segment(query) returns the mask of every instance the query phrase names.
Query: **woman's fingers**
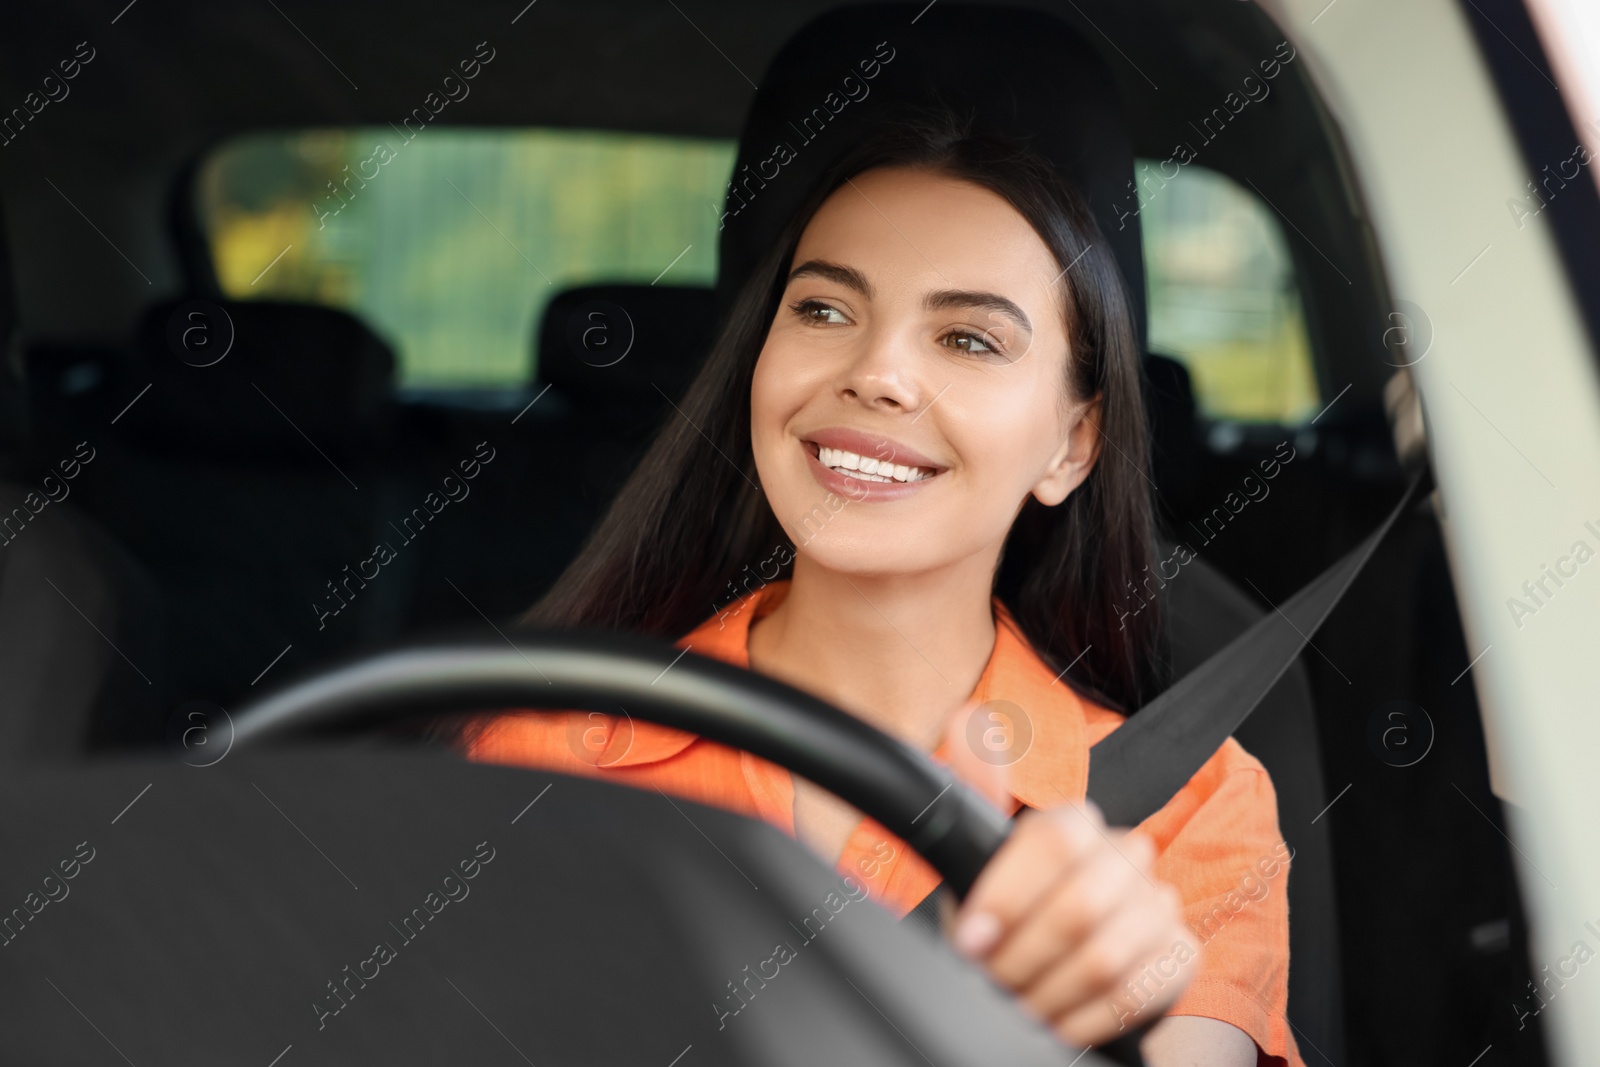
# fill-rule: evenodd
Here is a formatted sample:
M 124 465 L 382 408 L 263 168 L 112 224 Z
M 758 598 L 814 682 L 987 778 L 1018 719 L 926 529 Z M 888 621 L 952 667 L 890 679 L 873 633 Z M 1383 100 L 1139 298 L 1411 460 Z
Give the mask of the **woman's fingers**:
M 1065 873 L 1008 932 L 985 962 L 992 976 L 1008 988 L 1020 991 L 1029 989 L 1051 966 L 1079 948 L 1095 930 L 1131 904 L 1139 902 L 1154 849 L 1143 835 L 1133 835 L 1119 853 L 1114 846 L 1095 849 L 1093 854 Z
M 1099 1043 L 1129 1027 L 1155 1019 L 1176 1000 L 1197 970 L 1198 954 L 1183 923 L 1180 895 L 1153 877 L 1154 844 L 1142 834 L 1107 830 L 1096 808 L 1070 805 L 1025 816 L 973 888 L 958 917 L 955 943 L 1064 1038 L 1075 1043 Z
M 981 873 L 959 911 L 954 938 L 956 947 L 973 959 L 985 959 L 1002 939 L 1026 918 L 1059 881 L 1091 856 L 1101 831 L 1097 809 L 1066 807 L 1025 814 L 1009 838 Z
M 1076 1044 L 1101 1043 L 1133 1027 L 1157 1020 L 1177 999 L 1194 974 L 1197 957 L 1181 930 L 1177 901 L 1158 900 L 1154 906 L 1135 906 L 1119 909 L 1073 952 L 1048 970 L 1020 996 L 1024 1004 L 1039 1017 L 1049 1021 L 1062 1037 Z

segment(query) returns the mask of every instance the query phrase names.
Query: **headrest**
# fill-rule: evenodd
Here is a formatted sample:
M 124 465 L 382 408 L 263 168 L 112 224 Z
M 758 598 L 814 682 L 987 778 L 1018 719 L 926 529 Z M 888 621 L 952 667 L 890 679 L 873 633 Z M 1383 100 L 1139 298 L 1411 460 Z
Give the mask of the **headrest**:
M 1181 361 L 1161 354 L 1146 353 L 1143 363 L 1146 383 L 1144 394 L 1150 430 L 1152 479 L 1167 506 L 1181 512 L 1193 501 L 1200 486 L 1205 453 L 1197 443 L 1197 402 L 1190 373 Z
M 720 241 L 718 308 L 724 312 L 823 172 L 898 105 L 945 106 L 973 115 L 975 132 L 1018 138 L 1059 168 L 1087 202 L 1123 271 L 1139 336 L 1144 337 L 1144 278 L 1135 200 L 1129 200 L 1134 170 L 1132 149 L 1112 75 L 1093 45 L 1058 18 L 1038 10 L 929 4 L 918 1 L 842 7 L 815 18 L 787 41 L 764 75 L 740 139 Z
M 675 400 L 682 394 L 707 352 L 713 337 L 715 301 L 711 288 L 626 284 L 584 286 L 562 291 L 549 304 L 539 326 L 536 351 L 537 378 L 578 399 L 618 399 L 644 394 L 659 404 L 660 392 Z
M 152 307 L 142 318 L 135 345 L 151 384 L 148 394 L 131 407 L 123 424 L 143 442 L 223 458 L 322 463 L 318 450 L 331 456 L 348 455 L 379 445 L 393 411 L 394 353 L 390 347 L 358 318 L 344 311 L 311 305 L 262 301 L 214 301 L 201 298 L 170 301 Z

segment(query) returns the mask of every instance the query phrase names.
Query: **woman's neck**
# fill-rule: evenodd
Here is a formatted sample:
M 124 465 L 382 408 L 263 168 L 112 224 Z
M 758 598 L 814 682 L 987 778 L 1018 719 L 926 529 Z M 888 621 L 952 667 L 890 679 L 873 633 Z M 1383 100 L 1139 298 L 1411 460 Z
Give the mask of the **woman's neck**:
M 968 700 L 993 651 L 996 627 L 991 606 L 993 567 L 974 565 L 912 575 L 866 578 L 829 570 L 803 555 L 797 557 L 789 590 L 776 609 L 752 623 L 748 641 L 751 668 L 805 690 L 852 713 L 890 735 L 926 752 L 936 748 L 947 720 Z

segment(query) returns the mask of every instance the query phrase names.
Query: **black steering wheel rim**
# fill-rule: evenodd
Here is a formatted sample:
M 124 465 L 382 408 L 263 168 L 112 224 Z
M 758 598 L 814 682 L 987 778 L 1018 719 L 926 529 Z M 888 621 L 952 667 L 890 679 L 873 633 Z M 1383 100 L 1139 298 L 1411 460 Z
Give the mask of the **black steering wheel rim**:
M 830 704 L 779 681 L 648 638 L 608 631 L 518 630 L 513 637 L 468 636 L 402 645 L 311 672 L 253 701 L 234 715 L 234 745 L 248 747 L 314 734 L 358 732 L 418 718 L 509 709 L 528 710 L 623 709 L 630 717 L 682 730 L 760 756 L 824 787 L 885 827 L 930 863 L 957 895 L 963 897 L 1010 832 L 1009 820 L 930 758 Z

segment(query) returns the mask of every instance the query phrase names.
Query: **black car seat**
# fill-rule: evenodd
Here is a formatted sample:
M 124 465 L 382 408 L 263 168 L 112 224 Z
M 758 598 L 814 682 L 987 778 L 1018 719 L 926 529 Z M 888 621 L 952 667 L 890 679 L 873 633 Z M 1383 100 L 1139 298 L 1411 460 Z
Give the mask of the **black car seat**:
M 473 484 L 471 501 L 423 545 L 417 617 L 432 626 L 517 615 L 558 579 L 638 461 L 704 357 L 712 334 L 712 297 L 710 288 L 617 283 L 588 285 L 557 292 L 530 334 L 533 370 L 526 393 L 513 408 L 480 412 L 428 404 L 409 406 L 406 433 L 413 446 L 446 461 L 470 454 L 477 441 L 487 441 L 497 458 Z
M 371 583 L 344 583 L 380 540 L 397 538 L 387 523 L 401 521 L 413 502 L 386 475 L 392 456 L 394 355 L 387 344 L 353 316 L 333 309 L 286 303 L 176 299 L 148 308 L 132 341 L 126 405 L 115 428 L 116 448 L 106 449 L 105 476 L 84 484 L 84 508 L 117 521 L 119 539 L 155 574 L 166 597 L 170 681 L 176 701 L 205 700 L 228 706 L 283 652 L 279 667 L 391 637 L 414 590 L 413 554 L 404 552 Z M 161 723 L 143 722 L 141 740 L 158 740 Z
M 1280 828 L 1294 856 L 1289 885 L 1291 958 L 1290 1016 L 1305 1038 L 1330 1056 L 1341 1056 L 1344 1049 L 1337 918 L 1331 845 L 1326 829 L 1313 822 L 1327 803 L 1314 702 L 1307 671 L 1298 658 L 1233 736 L 1269 770 L 1277 794 Z M 1162 591 L 1170 678 L 1183 678 L 1255 623 L 1265 612 L 1217 568 L 1196 555 Z M 1202 454 L 1194 398 L 1187 369 L 1170 358 L 1147 353 L 1145 365 L 1152 386 L 1146 393 L 1153 437 L 1153 476 L 1162 499 L 1178 512 L 1193 494 L 1187 479 L 1195 477 Z
M 612 284 L 567 289 L 552 300 L 540 322 L 537 339 L 537 378 L 561 398 L 586 446 L 581 474 L 586 499 L 603 508 L 638 461 L 651 437 L 687 387 L 712 341 L 715 307 L 711 288 Z
M 1151 450 L 1151 478 L 1160 489 L 1159 502 L 1169 513 L 1162 518 L 1170 522 L 1174 516 L 1190 513 L 1199 497 L 1197 490 L 1206 465 L 1207 453 L 1198 436 L 1198 411 L 1191 375 L 1183 363 L 1169 356 L 1147 352 L 1144 358 L 1146 408 L 1149 422 Z
M 1062 169 L 1086 200 L 1124 275 L 1140 337 L 1146 336 L 1144 276 L 1137 219 L 1118 216 L 1135 168 L 1130 137 L 1112 75 L 1091 41 L 1047 12 L 940 4 L 919 13 L 920 3 L 854 5 L 821 15 L 792 36 L 766 71 L 742 131 L 719 251 L 718 307 L 723 313 L 823 169 L 851 144 L 872 135 L 874 123 L 897 104 L 950 105 L 972 114 L 977 129 L 1022 138 Z M 1266 766 L 1278 791 L 1280 825 L 1296 858 L 1288 889 L 1292 918 L 1289 1017 L 1302 1040 L 1338 1060 L 1344 1043 L 1331 854 L 1326 827 L 1310 821 L 1326 802 L 1314 714 L 1305 670 L 1297 662 L 1238 736 Z M 1174 678 L 1202 661 L 1263 614 L 1254 602 L 1218 571 L 1198 559 L 1184 567 L 1184 580 L 1168 583 L 1166 639 Z M 1181 496 L 1199 458 L 1187 377 L 1171 361 L 1149 362 L 1158 472 L 1169 480 L 1163 490 Z M 972 77 L 952 56 L 1005 55 L 1005 77 Z M 760 180 L 761 164 L 784 142 L 794 151 L 777 175 Z M 830 97 L 838 103 L 845 78 L 853 78 L 850 101 L 817 114 L 816 109 Z M 798 116 L 816 117 L 802 132 L 792 124 Z
M 0 765 L 13 766 L 79 758 L 87 749 L 116 746 L 132 722 L 161 721 L 166 702 L 159 593 L 149 575 L 105 531 L 84 516 L 74 497 L 104 474 L 105 428 L 67 446 L 57 434 L 28 435 L 23 420 L 29 383 L 13 373 L 23 362 L 13 359 L 17 317 L 4 228 L 0 227 L 0 373 L 7 379 L 5 393 L 21 401 L 8 414 L 7 437 L 18 446 L 3 456 L 4 480 L 0 480 L 0 679 Z

